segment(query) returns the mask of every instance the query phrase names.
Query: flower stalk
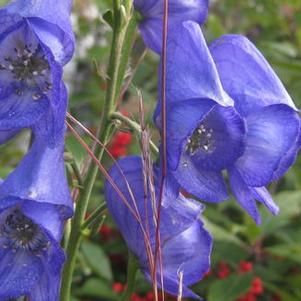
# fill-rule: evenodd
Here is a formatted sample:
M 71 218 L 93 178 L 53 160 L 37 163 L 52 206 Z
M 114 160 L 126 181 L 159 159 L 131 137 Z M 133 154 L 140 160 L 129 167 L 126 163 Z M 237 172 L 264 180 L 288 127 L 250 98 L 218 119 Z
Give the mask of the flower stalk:
M 118 98 L 123 80 L 126 67 L 120 67 L 123 66 L 127 66 L 129 57 L 130 50 L 129 48 L 127 56 L 123 54 L 124 45 L 130 44 L 126 40 L 133 38 L 126 34 L 133 15 L 131 15 L 132 9 L 127 10 L 131 14 L 124 17 L 122 13 L 122 7 L 119 0 L 113 0 L 114 21 L 113 34 L 110 59 L 108 69 L 108 78 L 107 85 L 108 89 L 106 94 L 105 101 L 104 114 L 101 122 L 99 126 L 99 139 L 105 145 L 108 141 L 112 123 L 109 115 L 115 110 L 116 100 Z M 84 183 L 84 188 L 80 193 L 76 206 L 75 213 L 72 223 L 70 237 L 66 252 L 67 254 L 67 259 L 64 267 L 61 290 L 61 301 L 70 301 L 72 278 L 75 266 L 77 254 L 82 238 L 82 228 L 90 197 L 98 172 L 98 166 L 91 162 Z M 95 151 L 96 156 L 100 162 L 104 152 L 104 148 L 98 145 Z M 130 2 L 128 8 L 131 7 Z

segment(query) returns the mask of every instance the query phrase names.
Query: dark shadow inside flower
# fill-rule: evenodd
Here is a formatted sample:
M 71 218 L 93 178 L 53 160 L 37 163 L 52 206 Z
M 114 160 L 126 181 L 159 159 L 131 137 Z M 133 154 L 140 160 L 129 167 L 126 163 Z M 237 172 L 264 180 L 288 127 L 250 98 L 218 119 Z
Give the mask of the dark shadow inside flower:
M 29 127 L 42 117 L 52 102 L 59 102 L 61 74 L 61 68 L 54 60 L 53 56 L 46 46 L 41 43 L 25 19 L 13 25 L 0 35 L 0 46 L 2 50 L 0 58 L 0 129 L 5 130 L 16 129 L 25 127 Z
M 58 243 L 54 238 L 50 231 L 41 224 L 39 216 L 32 212 L 28 214 L 28 208 L 26 202 L 16 199 L 1 200 L 0 218 L 0 300 L 9 300 L 23 296 L 32 297 L 32 300 L 44 300 L 52 294 L 57 296 L 61 268 L 64 260 L 64 254 Z M 51 210 L 46 204 L 45 208 L 48 212 L 56 210 L 53 205 Z M 50 285 L 50 281 L 54 288 L 52 292 L 48 291 Z M 35 206 L 42 207 L 45 205 L 35 204 Z M 47 223 L 46 218 L 43 223 Z M 62 223 L 58 219 L 57 223 Z M 44 208 L 40 208 L 41 212 Z

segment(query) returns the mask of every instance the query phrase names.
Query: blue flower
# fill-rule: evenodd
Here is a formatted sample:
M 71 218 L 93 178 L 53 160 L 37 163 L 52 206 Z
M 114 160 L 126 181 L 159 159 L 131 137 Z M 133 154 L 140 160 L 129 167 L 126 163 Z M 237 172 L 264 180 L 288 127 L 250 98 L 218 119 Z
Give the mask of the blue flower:
M 74 40 L 69 19 L 71 1 L 25 1 L 15 1 L 0 10 L 0 21 L 1 25 L 0 36 L 0 47 L 1 51 L 0 60 L 0 131 L 2 136 L 6 133 L 10 133 L 26 127 L 31 127 L 45 115 L 48 110 L 56 108 L 61 101 L 62 66 L 72 57 Z M 52 9 L 49 14 L 49 7 L 55 8 L 55 13 Z
M 58 211 L 53 205 L 38 203 L 32 201 L 19 199 L 11 197 L 1 199 L 0 215 L 0 300 L 9 300 L 24 296 L 28 297 L 33 301 L 57 301 L 59 289 L 61 268 L 64 261 L 64 254 L 59 245 L 58 239 L 61 235 L 56 228 L 62 228 L 62 221 L 57 213 Z
M 163 280 L 164 290 L 176 296 L 179 288 L 179 274 L 183 272 L 183 290 L 184 296 L 198 298 L 188 287 L 197 282 L 202 278 L 209 267 L 212 240 L 210 235 L 204 228 L 199 216 L 204 208 L 201 205 L 190 199 L 185 198 L 180 194 L 172 200 L 163 200 L 163 204 L 168 204 L 161 207 L 160 237 L 161 241 L 161 249 L 163 268 Z M 124 238 L 130 250 L 139 259 L 140 267 L 147 279 L 151 279 L 150 257 L 146 249 L 150 249 L 153 254 L 156 247 L 156 229 L 154 221 L 154 212 L 153 208 L 158 205 L 157 200 L 151 200 L 150 194 L 145 194 L 142 161 L 140 157 L 133 156 L 121 159 L 111 169 L 109 173 L 116 185 L 127 201 L 129 206 L 127 206 L 113 186 L 107 182 L 105 188 L 105 193 L 108 207 Z M 170 191 L 173 187 L 166 184 L 164 198 L 174 196 L 174 191 Z M 158 285 L 160 285 L 161 274 L 159 265 L 158 263 L 157 274 Z M 158 196 L 159 184 L 158 176 L 155 179 L 155 189 Z M 129 207 L 139 216 L 139 221 L 135 218 L 133 213 Z M 154 174 L 159 174 L 156 168 Z M 132 194 L 128 191 L 130 186 Z
M 244 154 L 237 160 L 229 172 L 231 188 L 239 203 L 259 223 L 260 219 L 257 209 L 255 199 L 266 205 L 272 213 L 277 214 L 279 210 L 264 186 L 282 177 L 288 170 L 294 162 L 301 144 L 300 119 L 297 113 L 297 108 L 281 82 L 267 61 L 254 45 L 245 37 L 238 35 L 225 35 L 218 39 L 209 47 L 219 74 L 224 90 L 234 99 L 236 109 L 245 120 L 248 128 L 246 138 Z
M 139 11 L 142 16 L 142 20 L 139 27 L 143 38 L 146 45 L 154 51 L 161 54 L 162 36 L 162 26 L 164 11 L 164 0 L 134 0 L 134 6 L 137 11 Z M 171 28 L 175 23 L 180 23 L 184 21 L 192 20 L 201 24 L 205 22 L 208 12 L 208 0 L 169 0 L 169 10 L 168 21 Z
M 64 222 L 73 214 L 73 206 L 65 174 L 63 155 L 64 149 L 64 135 L 63 127 L 64 119 L 61 118 L 58 122 L 61 128 L 60 138 L 57 137 L 56 146 L 52 146 L 44 135 L 42 123 L 33 129 L 34 137 L 33 143 L 29 151 L 16 168 L 5 180 L 0 183 L 0 300 L 8 300 L 27 295 L 31 301 L 58 301 L 61 269 L 64 261 L 64 253 L 60 246 L 60 241 L 62 237 Z
M 198 25 L 193 22 L 185 22 L 170 34 L 168 45 L 166 90 L 167 94 L 167 128 L 168 164 L 173 176 L 184 189 L 202 199 L 213 202 L 220 201 L 228 197 L 222 174 L 223 169 L 228 171 L 232 190 L 241 206 L 259 223 L 260 221 L 255 199 L 263 203 L 275 214 L 279 211 L 264 186 L 283 175 L 293 163 L 300 145 L 300 121 L 295 106 L 275 73 L 252 43 L 242 36 L 225 36 L 215 42 L 209 50 Z M 160 103 L 155 114 L 156 123 L 160 128 Z

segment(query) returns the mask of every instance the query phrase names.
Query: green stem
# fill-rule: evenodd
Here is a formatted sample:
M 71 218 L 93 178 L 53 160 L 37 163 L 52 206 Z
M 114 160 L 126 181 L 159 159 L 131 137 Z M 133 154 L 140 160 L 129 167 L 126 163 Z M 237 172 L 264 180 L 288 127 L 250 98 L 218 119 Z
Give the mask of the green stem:
M 139 266 L 137 261 L 133 254 L 130 252 L 129 254 L 127 270 L 127 285 L 126 290 L 120 299 L 120 301 L 129 301 L 132 294 L 135 288 L 136 277 L 138 269 Z
M 123 122 L 124 123 L 133 130 L 140 134 L 142 133 L 142 131 L 140 125 L 131 119 L 118 112 L 114 112 L 109 116 L 113 119 L 116 119 Z M 148 142 L 150 143 L 150 147 L 154 154 L 157 155 L 159 154 L 159 151 L 157 147 L 153 141 L 151 140 Z
M 90 228 L 95 221 L 99 218 L 99 216 L 103 215 L 105 210 L 106 210 L 106 205 L 107 204 L 103 203 L 88 217 L 82 225 L 82 229 L 83 231 L 88 228 Z
M 79 186 L 82 187 L 83 187 L 84 183 L 82 177 L 81 172 L 76 162 L 75 161 L 74 159 L 70 164 L 73 172 L 77 180 Z
M 118 89 L 114 92 L 116 92 L 115 96 L 116 100 L 120 94 L 122 87 L 122 85 L 128 64 L 129 59 L 132 47 L 133 47 L 134 42 L 136 34 L 135 34 L 137 27 L 137 23 L 135 18 L 134 17 L 130 19 L 127 29 L 125 33 L 125 43 L 123 44 L 122 53 L 122 57 L 121 62 L 119 68 L 117 83 L 117 85 Z
M 91 161 L 84 183 L 84 189 L 80 191 L 79 197 L 77 201 L 74 217 L 72 223 L 69 241 L 66 252 L 67 254 L 67 259 L 64 267 L 61 290 L 61 301 L 70 301 L 72 278 L 76 262 L 76 257 L 82 238 L 82 227 L 87 209 L 90 197 L 98 172 L 98 166 Z M 108 80 L 107 84 L 108 88 L 105 100 L 104 116 L 99 127 L 100 131 L 99 130 L 100 135 L 99 140 L 105 144 L 107 143 L 111 127 L 110 115 L 115 107 L 117 95 L 115 91 L 120 91 L 119 85 L 121 85 L 118 79 L 122 76 L 119 74 L 121 64 L 128 64 L 121 62 L 122 58 L 122 51 L 125 40 L 125 36 L 129 22 L 122 26 L 120 19 L 120 0 L 115 0 L 113 1 L 115 28 L 114 26 L 110 60 L 108 70 Z M 99 161 L 101 160 L 104 152 L 104 150 L 101 146 L 97 146 L 95 153 Z

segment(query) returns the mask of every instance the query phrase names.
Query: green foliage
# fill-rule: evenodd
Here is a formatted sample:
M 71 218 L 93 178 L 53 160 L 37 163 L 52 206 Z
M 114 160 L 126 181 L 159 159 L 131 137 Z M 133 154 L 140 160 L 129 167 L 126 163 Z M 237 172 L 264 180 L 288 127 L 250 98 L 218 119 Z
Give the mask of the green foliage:
M 238 277 L 234 275 L 222 280 L 218 280 L 216 281 L 210 286 L 208 294 L 208 301 L 217 301 L 215 300 L 224 301 L 231 301 L 246 293 L 249 289 L 251 284 L 252 278 L 252 276 L 249 272 L 248 274 Z

